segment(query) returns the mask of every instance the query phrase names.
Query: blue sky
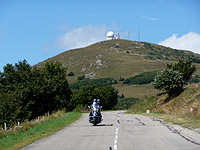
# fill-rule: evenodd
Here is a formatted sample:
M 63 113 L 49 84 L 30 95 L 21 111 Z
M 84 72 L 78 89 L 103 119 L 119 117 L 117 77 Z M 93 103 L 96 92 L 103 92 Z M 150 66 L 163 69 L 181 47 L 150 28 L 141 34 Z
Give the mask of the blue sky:
M 0 0 L 0 50 L 1 54 L 0 63 L 0 71 L 8 63 L 15 63 L 21 60 L 25 59 L 32 65 L 37 64 L 37 63 L 70 49 L 86 46 L 96 42 L 106 40 L 106 33 L 111 30 L 120 33 L 121 38 L 128 39 L 128 30 L 130 30 L 130 40 L 138 40 L 138 32 L 140 29 L 140 40 L 152 43 L 165 45 L 173 48 L 190 50 L 200 54 L 200 0 L 98 0 L 75 0 L 71 1 L 59 0 Z

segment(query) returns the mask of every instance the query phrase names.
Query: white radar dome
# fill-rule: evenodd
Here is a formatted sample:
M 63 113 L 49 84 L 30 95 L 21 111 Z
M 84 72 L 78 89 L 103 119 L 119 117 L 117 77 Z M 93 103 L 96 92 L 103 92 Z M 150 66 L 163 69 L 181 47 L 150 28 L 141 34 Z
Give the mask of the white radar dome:
M 107 39 L 110 40 L 114 39 L 114 32 L 110 31 L 107 33 Z

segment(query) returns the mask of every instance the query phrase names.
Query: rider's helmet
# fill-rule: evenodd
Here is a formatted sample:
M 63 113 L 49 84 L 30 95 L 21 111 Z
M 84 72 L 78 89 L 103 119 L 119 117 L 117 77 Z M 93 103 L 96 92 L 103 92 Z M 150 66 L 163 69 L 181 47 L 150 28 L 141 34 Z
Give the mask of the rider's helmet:
M 97 99 L 97 103 L 100 104 L 100 99 Z
M 97 102 L 96 98 L 95 100 L 94 98 L 93 102 Z

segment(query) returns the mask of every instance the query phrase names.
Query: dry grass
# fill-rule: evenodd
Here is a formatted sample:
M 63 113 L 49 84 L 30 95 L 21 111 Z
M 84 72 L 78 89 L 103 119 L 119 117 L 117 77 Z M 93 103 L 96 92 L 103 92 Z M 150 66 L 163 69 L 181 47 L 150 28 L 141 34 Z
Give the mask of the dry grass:
M 117 88 L 119 92 L 119 95 L 123 95 L 122 94 L 127 98 L 131 98 L 132 97 L 136 98 L 143 99 L 148 95 L 155 96 L 158 92 L 158 90 L 154 89 L 153 85 L 149 84 L 139 85 L 131 85 L 115 84 L 117 85 L 113 85 L 113 87 Z
M 165 96 L 160 97 L 158 100 L 158 101 L 160 105 L 157 106 L 157 109 L 161 110 L 166 113 L 178 115 L 186 115 L 190 117 L 195 117 L 198 119 L 200 119 L 200 84 L 192 84 L 187 86 L 186 85 L 184 92 L 182 93 L 177 97 L 171 100 L 167 103 L 163 103 L 167 97 Z M 193 108 L 193 110 L 191 113 L 191 108 Z

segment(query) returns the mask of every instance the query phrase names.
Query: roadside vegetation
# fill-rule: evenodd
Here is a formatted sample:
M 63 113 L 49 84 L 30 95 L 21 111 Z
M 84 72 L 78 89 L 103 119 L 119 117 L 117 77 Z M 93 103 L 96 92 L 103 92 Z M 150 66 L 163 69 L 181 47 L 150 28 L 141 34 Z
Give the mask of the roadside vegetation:
M 25 59 L 24 61 L 20 61 L 14 65 L 8 64 L 4 67 L 4 71 L 0 74 L 0 124 L 4 129 L 4 123 L 6 123 L 8 128 L 11 127 L 18 122 L 23 122 L 27 120 L 31 120 L 38 117 L 58 110 L 63 109 L 67 112 L 72 111 L 79 105 L 86 107 L 91 104 L 94 98 L 101 99 L 101 104 L 104 109 L 112 109 L 117 102 L 117 97 L 118 91 L 114 88 L 106 84 L 101 87 L 97 87 L 93 85 L 82 86 L 77 89 L 70 89 L 68 85 L 66 69 L 61 64 L 57 62 L 53 63 L 46 63 L 43 68 L 31 67 Z M 112 79 L 104 79 L 103 82 L 112 82 Z M 98 84 L 98 80 L 93 82 Z
M 170 123 L 180 125 L 183 127 L 189 128 L 195 130 L 195 131 L 200 133 L 200 84 L 193 84 L 185 86 L 185 90 L 178 96 L 174 98 L 173 97 L 170 101 L 166 102 L 166 99 L 168 99 L 168 95 L 166 94 L 159 96 L 149 96 L 143 99 L 136 101 L 135 105 L 133 105 L 128 109 L 128 113 L 145 115 L 155 117 L 161 119 L 167 123 Z M 146 113 L 147 110 L 151 110 L 149 114 Z
M 4 131 L 0 131 L 1 135 L 0 140 L 0 149 L 3 150 L 17 150 L 40 139 L 48 136 L 51 135 L 61 129 L 70 124 L 79 118 L 80 118 L 81 114 L 82 113 L 74 112 L 65 113 L 65 111 L 59 111 L 55 113 L 54 113 L 49 116 L 42 116 L 40 121 L 36 119 L 31 121 L 32 122 L 25 122 L 19 125 L 22 127 L 16 127 L 7 131 L 6 134 Z
M 179 61 L 178 63 L 167 65 L 166 69 L 165 69 L 156 76 L 154 84 L 155 88 L 159 89 L 160 93 L 156 96 L 148 96 L 141 100 L 136 101 L 135 105 L 131 106 L 128 113 L 136 113 L 143 114 L 156 117 L 162 119 L 167 122 L 180 125 L 184 127 L 191 128 L 195 128 L 195 130 L 199 131 L 200 125 L 200 83 L 187 84 L 192 77 L 192 75 L 196 69 L 192 64 L 191 61 Z M 151 114 L 145 114 L 146 110 L 150 110 Z
M 127 110 L 136 103 L 139 99 L 135 98 L 124 98 L 123 94 L 122 96 L 120 96 L 119 95 L 118 100 L 116 104 L 113 109 L 116 110 Z
M 105 110 L 111 110 L 116 105 L 118 96 L 118 91 L 114 88 L 110 86 L 100 87 L 98 88 L 94 86 L 86 86 L 78 90 L 72 90 L 72 96 L 69 104 L 71 108 L 76 109 L 76 107 L 84 106 L 82 107 L 86 109 L 88 108 L 86 107 L 92 105 L 93 99 L 100 99 L 100 105 L 104 107 L 102 108 Z
M 132 77 L 128 78 L 123 81 L 123 84 L 130 84 L 128 85 L 132 84 L 139 85 L 144 84 L 148 84 L 152 82 L 153 82 L 155 77 L 158 72 L 159 71 L 153 71 L 151 72 L 145 72 Z
M 0 149 L 18 149 L 18 148 L 54 133 L 65 126 L 79 118 L 82 114 L 70 111 L 79 111 L 82 109 L 86 109 L 88 105 L 91 105 L 93 98 L 101 99 L 101 104 L 105 110 L 113 108 L 117 102 L 118 92 L 115 88 L 108 85 L 97 87 L 94 85 L 84 86 L 74 89 L 69 88 L 67 77 L 66 68 L 58 62 L 48 62 L 41 68 L 33 67 L 28 64 L 26 60 L 24 60 L 14 64 L 8 64 L 4 67 L 4 71 L 0 73 L 0 124 L 1 128 L 0 135 Z M 57 115 L 61 111 L 58 110 L 63 110 L 61 115 Z M 105 81 L 110 81 L 111 79 Z
M 13 125 L 17 122 L 23 122 L 26 120 L 30 120 L 42 115 L 46 113 L 51 113 L 60 109 L 64 109 L 69 110 L 68 104 L 70 100 L 70 94 L 71 94 L 66 77 L 66 70 L 61 64 L 57 63 L 46 63 L 44 67 L 40 69 L 36 68 L 32 68 L 25 59 L 24 61 L 20 61 L 13 66 L 12 64 L 8 64 L 4 67 L 4 71 L 0 75 L 0 125 L 7 123 L 8 127 Z
M 179 60 L 179 62 L 174 64 L 168 64 L 165 69 L 158 74 L 157 75 L 155 78 L 155 80 L 154 85 L 156 89 L 162 90 L 162 93 L 160 94 L 168 94 L 168 98 L 170 99 L 171 97 L 179 95 L 182 91 L 183 93 L 183 88 L 184 84 L 188 83 L 188 82 L 191 78 L 193 73 L 196 71 L 196 68 L 193 64 L 192 66 L 192 61 L 187 61 Z
M 166 123 L 170 124 L 174 124 L 182 126 L 182 127 L 190 129 L 196 132 L 200 133 L 200 119 L 196 119 L 196 118 L 184 115 L 174 115 L 163 113 L 151 113 L 149 114 L 143 113 L 140 114 L 144 115 L 158 118 L 162 120 Z

